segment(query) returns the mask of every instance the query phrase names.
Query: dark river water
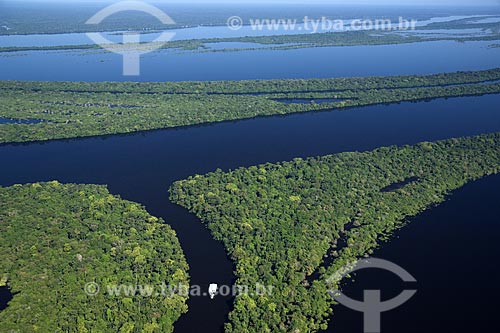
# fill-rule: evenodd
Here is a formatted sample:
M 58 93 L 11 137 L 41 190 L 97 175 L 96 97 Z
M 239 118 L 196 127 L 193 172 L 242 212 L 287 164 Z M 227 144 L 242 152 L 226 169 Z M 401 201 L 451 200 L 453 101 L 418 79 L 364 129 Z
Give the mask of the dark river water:
M 0 288 L 0 310 L 2 310 L 6 308 L 9 301 L 11 300 L 13 296 L 9 289 L 5 286 L 1 287 Z
M 267 162 L 356 150 L 369 150 L 383 145 L 405 144 L 500 131 L 499 95 L 435 100 L 428 102 L 381 105 L 341 111 L 298 114 L 284 117 L 272 117 L 179 129 L 163 130 L 137 134 L 20 145 L 0 145 L 0 185 L 6 186 L 14 184 L 57 179 L 62 182 L 107 184 L 112 193 L 143 204 L 151 214 L 162 217 L 176 230 L 189 264 L 192 283 L 208 287 L 208 283 L 229 284 L 233 281 L 232 264 L 226 256 L 222 244 L 215 242 L 201 223 L 184 209 L 169 203 L 167 190 L 172 182 L 194 174 L 201 174 L 220 168 L 225 170 Z M 377 256 L 393 260 L 417 277 L 418 295 L 402 308 L 383 317 L 384 332 L 423 331 L 470 332 L 460 321 L 474 322 L 487 316 L 500 293 L 494 282 L 498 280 L 498 265 L 494 264 L 500 250 L 492 245 L 492 240 L 500 238 L 500 225 L 492 204 L 500 200 L 500 177 L 493 177 L 471 185 L 460 191 L 449 202 L 418 217 L 391 242 L 377 252 Z M 193 297 L 188 302 L 189 312 L 176 323 L 176 332 L 219 332 L 231 307 L 231 299 L 219 297 L 212 301 L 207 297 Z M 339 306 L 336 310 L 336 332 L 360 332 L 361 316 Z M 387 280 L 369 274 L 367 280 L 377 286 Z M 357 284 L 351 284 L 352 293 L 359 291 Z

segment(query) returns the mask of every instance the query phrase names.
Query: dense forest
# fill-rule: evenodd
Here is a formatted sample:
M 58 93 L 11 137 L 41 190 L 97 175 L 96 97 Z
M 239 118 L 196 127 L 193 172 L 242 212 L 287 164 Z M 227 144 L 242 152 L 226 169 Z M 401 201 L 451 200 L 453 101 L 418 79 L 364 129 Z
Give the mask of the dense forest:
M 163 282 L 173 286 L 189 284 L 188 266 L 174 231 L 161 220 L 148 214 L 141 205 L 123 200 L 110 194 L 105 187 L 94 185 L 61 184 L 55 181 L 47 183 L 39 183 L 0 188 L 0 286 L 7 285 L 14 296 L 6 308 L 0 312 L 0 332 L 173 332 L 173 324 L 187 309 L 185 296 L 176 294 L 170 297 L 113 296 L 105 293 L 105 287 L 116 284 L 147 285 L 159 286 Z M 99 284 L 102 292 L 94 296 L 85 294 L 85 285 L 91 282 Z
M 0 123 L 0 143 L 26 142 L 124 133 L 250 118 L 261 116 L 282 115 L 300 112 L 347 109 L 351 107 L 439 98 L 500 93 L 500 68 L 481 71 L 449 73 L 436 75 L 293 80 L 202 82 L 175 82 L 159 83 L 105 82 L 95 83 L 73 82 L 46 82 L 0 81 L 0 97 L 2 104 L 0 119 L 38 120 L 30 123 Z M 303 99 L 307 103 L 287 103 L 285 99 Z
M 500 132 L 481 136 L 422 143 L 413 146 L 385 147 L 368 152 L 353 152 L 256 166 L 225 172 L 219 170 L 203 176 L 197 175 L 176 183 L 170 188 L 171 200 L 195 213 L 208 227 L 215 238 L 223 242 L 236 267 L 237 284 L 251 286 L 257 283 L 276 286 L 272 296 L 237 296 L 225 332 L 314 332 L 326 328 L 333 301 L 326 291 L 335 287 L 329 278 L 343 266 L 361 256 L 369 254 L 396 229 L 404 225 L 405 220 L 443 201 L 454 190 L 469 182 L 500 171 Z M 327 253 L 334 257 L 331 265 L 322 266 L 322 262 Z M 345 245 L 341 245 L 340 239 L 345 239 Z

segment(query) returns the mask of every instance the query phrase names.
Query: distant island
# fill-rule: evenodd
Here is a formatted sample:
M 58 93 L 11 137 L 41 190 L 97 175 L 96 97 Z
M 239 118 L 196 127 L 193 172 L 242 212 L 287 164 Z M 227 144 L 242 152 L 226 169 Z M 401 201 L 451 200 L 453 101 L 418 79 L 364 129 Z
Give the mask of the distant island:
M 330 47 L 403 44 L 423 42 L 450 41 L 460 42 L 481 41 L 496 41 L 500 39 L 500 21 L 486 22 L 477 22 L 477 17 L 472 17 L 457 19 L 446 22 L 437 22 L 418 27 L 414 30 L 354 30 L 299 33 L 281 34 L 277 32 L 271 35 L 209 38 L 203 38 L 175 40 L 158 46 L 162 49 L 175 49 L 187 51 L 212 52 L 229 52 L 267 49 L 268 50 L 284 50 L 319 47 Z M 0 47 L 0 53 L 5 53 L 33 51 L 93 50 L 102 49 L 98 44 L 83 44 L 81 45 L 27 46 L 14 46 Z M 214 49 L 210 47 L 219 43 L 238 43 L 238 46 L 227 46 L 220 49 Z M 92 28 L 86 24 L 75 31 L 85 31 Z M 447 33 L 435 33 L 446 29 Z M 454 34 L 453 31 L 461 31 L 461 34 Z M 167 28 L 180 28 L 175 25 Z M 163 27 L 156 31 L 167 29 Z M 4 30 L 5 34 L 11 31 Z

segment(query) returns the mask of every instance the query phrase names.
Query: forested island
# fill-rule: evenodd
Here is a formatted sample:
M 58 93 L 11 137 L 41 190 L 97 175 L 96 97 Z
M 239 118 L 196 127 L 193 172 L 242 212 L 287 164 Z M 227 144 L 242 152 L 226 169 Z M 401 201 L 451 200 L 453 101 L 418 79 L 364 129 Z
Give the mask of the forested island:
M 147 285 L 160 286 L 163 282 L 171 286 L 189 285 L 188 266 L 174 231 L 161 220 L 148 214 L 143 207 L 110 194 L 105 186 L 64 184 L 54 181 L 47 183 L 37 183 L 0 188 L 0 286 L 8 286 L 14 297 L 0 313 L 0 332 L 172 332 L 174 322 L 187 310 L 186 297 L 179 294 L 164 296 L 114 296 L 106 294 L 106 286 L 119 285 Z M 97 295 L 87 295 L 86 283 L 97 283 L 101 289 Z
M 478 34 L 470 33 L 465 36 L 427 36 L 423 34 L 399 34 L 392 32 L 384 32 L 376 34 L 372 31 L 346 31 L 344 32 L 331 32 L 304 34 L 246 37 L 211 38 L 180 40 L 158 44 L 158 49 L 174 49 L 186 51 L 213 52 L 231 52 L 257 50 L 285 50 L 305 48 L 381 45 L 403 44 L 436 41 L 470 42 L 475 41 L 496 41 L 500 40 L 500 34 L 495 33 L 489 34 Z M 6 53 L 36 51 L 96 50 L 102 49 L 101 45 L 93 44 L 75 45 L 39 46 L 14 46 L 0 47 L 0 53 Z M 218 49 L 211 49 L 211 45 L 219 43 L 248 43 L 249 46 L 229 47 Z M 129 44 L 130 49 L 141 48 L 141 44 Z M 251 45 L 259 43 L 258 47 Z
M 0 123 L 0 143 L 15 143 L 116 134 L 252 118 L 262 116 L 283 115 L 301 112 L 328 110 L 339 110 L 361 106 L 408 101 L 415 101 L 446 97 L 472 96 L 500 93 L 500 68 L 490 70 L 424 75 L 383 77 L 281 80 L 142 83 L 123 82 L 52 82 L 0 81 L 0 97 L 2 104 L 0 119 L 32 120 L 28 123 Z M 294 99 L 303 101 L 294 103 Z
M 433 23 L 422 27 L 418 27 L 414 30 L 396 30 L 388 28 L 381 30 L 342 31 L 289 34 L 279 34 L 267 36 L 255 36 L 187 39 L 171 41 L 167 43 L 158 44 L 158 49 L 174 49 L 188 51 L 215 52 L 230 52 L 269 49 L 274 50 L 283 50 L 319 47 L 330 47 L 402 44 L 435 41 L 451 41 L 460 42 L 483 41 L 498 41 L 500 37 L 500 22 L 480 23 L 474 23 L 474 18 L 466 18 L 447 22 Z M 35 51 L 94 50 L 102 49 L 100 45 L 92 44 L 84 44 L 80 45 L 30 46 L 20 46 L 0 47 L 0 53 Z M 247 47 L 243 45 L 236 47 L 225 47 L 221 49 L 214 49 L 210 46 L 219 43 L 249 43 Z M 448 31 L 452 33 L 434 34 L 440 30 Z M 462 30 L 463 34 L 453 34 L 453 30 Z M 140 45 L 129 44 L 131 48 L 140 48 Z
M 214 238 L 223 242 L 236 267 L 237 285 L 271 285 L 275 288 L 272 296 L 237 295 L 225 332 L 313 332 L 326 329 L 333 301 L 326 291 L 338 287 L 330 284 L 330 276 L 346 264 L 361 256 L 372 253 L 377 246 L 405 223 L 407 219 L 445 200 L 448 195 L 468 182 L 500 172 L 500 133 L 433 142 L 424 142 L 413 146 L 385 147 L 368 152 L 354 152 L 304 159 L 297 158 L 289 162 L 266 164 L 224 172 L 219 170 L 203 176 L 199 175 L 174 183 L 170 190 L 170 199 L 194 213 L 208 226 Z M 326 254 L 334 257 L 331 265 L 322 266 Z

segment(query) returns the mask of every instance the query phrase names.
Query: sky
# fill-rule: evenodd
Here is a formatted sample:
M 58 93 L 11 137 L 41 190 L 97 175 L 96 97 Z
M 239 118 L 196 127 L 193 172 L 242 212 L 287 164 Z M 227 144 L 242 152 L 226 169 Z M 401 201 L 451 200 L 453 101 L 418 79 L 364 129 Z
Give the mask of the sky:
M 309 4 L 313 3 L 322 4 L 352 4 L 389 5 L 441 5 L 461 5 L 459 6 L 468 5 L 500 5 L 500 0 L 308 0 L 228 0 L 186 0 L 182 1 L 176 0 L 153 0 L 145 2 L 157 3 L 159 2 L 174 3 L 226 3 L 230 4 L 243 3 L 250 3 L 255 4 L 259 3 L 266 4 L 285 4 L 289 3 L 302 4 Z M 69 0 L 72 2 L 119 2 L 116 0 Z M 35 2 L 55 2 L 68 3 L 68 0 L 38 0 Z M 10 2 L 31 1 L 35 0 L 8 0 Z

